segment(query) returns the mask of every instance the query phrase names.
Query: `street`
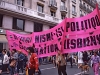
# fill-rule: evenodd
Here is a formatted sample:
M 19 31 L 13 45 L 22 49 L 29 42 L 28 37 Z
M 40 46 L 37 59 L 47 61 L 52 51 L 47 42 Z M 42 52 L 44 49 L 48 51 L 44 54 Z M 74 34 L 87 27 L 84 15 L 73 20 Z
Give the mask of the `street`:
M 42 65 L 40 66 L 41 72 L 43 73 L 41 75 L 58 75 L 58 73 L 57 73 L 57 68 L 54 67 L 54 65 L 51 64 L 48 64 L 48 65 Z M 66 71 L 68 75 L 80 75 L 81 71 L 77 68 L 77 66 L 73 66 L 73 68 L 70 67 L 70 65 L 67 65 L 67 70 Z M 93 70 L 90 68 L 90 72 L 89 72 L 89 75 L 94 75 Z M 3 73 L 2 75 L 10 75 L 10 74 Z M 23 74 L 19 74 L 19 75 L 23 75 Z M 35 75 L 37 75 L 36 73 Z M 100 75 L 100 72 L 99 75 Z M 25 75 L 25 74 L 24 74 Z M 84 75 L 84 74 L 83 75 Z
M 59 75 L 57 73 L 57 69 L 51 64 L 47 65 L 41 65 L 40 68 L 42 72 L 42 75 Z M 81 72 L 77 67 L 78 66 L 75 66 L 72 68 L 71 69 L 69 64 L 67 67 L 66 73 L 67 72 L 68 75 L 80 75 L 80 71 Z M 90 67 L 90 70 L 89 75 L 94 75 L 93 71 Z M 100 75 L 100 73 L 98 74 Z

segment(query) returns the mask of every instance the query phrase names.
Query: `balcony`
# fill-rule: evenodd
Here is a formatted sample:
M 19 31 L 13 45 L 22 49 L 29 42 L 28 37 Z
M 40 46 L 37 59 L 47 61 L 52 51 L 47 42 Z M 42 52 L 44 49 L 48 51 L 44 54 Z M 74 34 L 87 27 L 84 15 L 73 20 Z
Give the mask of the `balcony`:
M 45 17 L 45 14 L 40 12 L 38 12 L 38 16 Z
M 80 17 L 83 17 L 85 15 L 81 14 L 80 13 Z
M 76 16 L 78 14 L 74 11 L 72 11 L 72 15 Z
M 91 0 L 82 0 L 84 1 L 88 3 L 88 4 L 94 8 L 96 7 L 96 5 L 97 1 L 93 0 L 95 1 Z
M 81 3 L 80 4 L 80 8 L 86 11 L 86 6 Z
M 60 0 L 64 2 L 67 0 Z
M 72 0 L 73 3 L 76 3 L 76 0 Z
M 90 13 L 92 12 L 92 10 L 88 8 L 87 7 L 87 12 Z
M 52 23 L 60 23 L 62 20 L 55 17 L 53 17 L 47 14 L 38 12 L 28 8 L 26 8 L 22 6 L 16 5 L 9 3 L 8 3 L 4 1 L 0 1 L 0 11 L 3 11 L 11 13 L 16 14 L 30 18 L 36 19 L 36 20 L 40 19 L 40 20 Z
M 66 14 L 67 12 L 67 8 L 64 6 L 60 6 L 60 10 L 62 14 L 63 13 Z
M 57 10 L 57 2 L 54 0 L 50 0 L 49 3 L 49 7 L 52 9 Z

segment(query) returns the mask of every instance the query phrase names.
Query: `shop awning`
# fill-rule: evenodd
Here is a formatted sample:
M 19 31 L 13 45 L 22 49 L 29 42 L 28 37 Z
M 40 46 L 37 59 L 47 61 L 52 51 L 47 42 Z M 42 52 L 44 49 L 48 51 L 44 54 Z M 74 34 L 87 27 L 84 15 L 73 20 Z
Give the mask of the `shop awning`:
M 5 35 L 0 35 L 0 43 L 4 43 L 8 42 Z

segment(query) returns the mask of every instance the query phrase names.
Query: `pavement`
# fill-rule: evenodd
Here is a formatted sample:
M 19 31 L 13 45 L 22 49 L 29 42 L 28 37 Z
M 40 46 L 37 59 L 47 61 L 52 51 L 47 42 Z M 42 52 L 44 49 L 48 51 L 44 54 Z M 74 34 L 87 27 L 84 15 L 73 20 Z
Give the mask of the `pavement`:
M 48 65 L 41 65 L 40 67 L 42 74 L 43 75 L 58 75 L 57 70 L 58 69 L 53 66 L 55 65 L 50 64 Z M 67 67 L 66 71 L 68 75 L 81 75 L 81 70 L 76 67 L 78 66 L 73 66 L 73 68 L 70 67 L 70 65 L 67 65 Z M 90 71 L 88 75 L 94 75 L 92 68 L 90 68 Z M 100 73 L 98 74 L 100 75 Z M 84 74 L 83 73 L 83 75 L 84 75 Z
M 40 67 L 42 74 L 40 75 L 58 75 L 57 71 L 57 67 L 56 69 L 55 66 L 52 64 L 47 64 L 49 65 L 40 65 Z M 78 66 L 73 66 L 73 68 L 70 67 L 70 65 L 67 65 L 67 67 L 66 71 L 68 75 L 81 75 L 81 71 L 76 67 Z M 92 68 L 90 68 L 90 71 L 88 75 L 94 75 Z M 11 75 L 9 74 L 3 73 L 2 75 Z M 98 74 L 100 75 L 100 73 Z M 22 75 L 21 73 L 20 75 Z M 36 73 L 35 75 L 37 75 Z M 85 75 L 84 73 L 83 75 Z M 25 75 L 25 74 L 24 73 L 24 75 Z

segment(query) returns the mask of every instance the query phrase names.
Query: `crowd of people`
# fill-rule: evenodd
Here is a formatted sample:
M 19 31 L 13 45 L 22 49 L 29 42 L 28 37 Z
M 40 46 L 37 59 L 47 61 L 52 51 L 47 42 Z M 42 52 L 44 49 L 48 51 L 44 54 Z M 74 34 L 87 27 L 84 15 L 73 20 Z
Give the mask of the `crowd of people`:
M 26 75 L 35 75 L 33 74 L 38 73 L 38 75 L 41 75 L 41 72 L 39 68 L 39 63 L 40 65 L 43 61 L 43 60 L 53 63 L 58 70 L 58 75 L 67 75 L 66 69 L 67 63 L 68 62 L 70 62 L 71 68 L 73 68 L 73 64 L 77 65 L 79 69 L 80 69 L 85 72 L 88 71 L 89 71 L 89 67 L 92 67 L 95 74 L 96 75 L 100 75 L 97 73 L 99 73 L 100 57 L 100 50 L 84 51 L 74 53 L 70 53 L 62 54 L 60 50 L 58 50 L 57 55 L 52 56 L 48 58 L 48 61 L 47 58 L 48 57 L 42 58 L 38 58 L 36 53 L 34 51 L 34 47 L 28 47 L 27 49 L 28 55 L 22 54 L 24 53 L 20 50 L 17 50 L 15 49 L 7 51 L 6 49 L 3 49 L 1 53 L 0 54 L 0 75 L 1 75 L 3 71 L 5 71 L 9 74 L 11 75 L 18 74 L 16 75 L 23 74 L 26 72 Z
M 23 75 L 24 75 L 26 68 L 26 66 L 28 70 L 29 68 L 28 72 L 31 73 L 27 75 L 34 75 L 32 74 L 33 70 L 33 69 L 31 71 L 31 67 L 34 68 L 34 66 L 36 66 L 35 62 L 36 60 L 35 61 L 32 59 L 36 59 L 34 52 L 34 49 L 32 47 L 28 47 L 30 48 L 27 48 L 28 53 L 29 51 L 29 56 L 32 54 L 32 56 L 30 57 L 27 57 L 27 55 L 23 54 L 24 53 L 20 51 L 22 50 L 18 50 L 14 49 L 10 51 L 11 50 L 8 51 L 5 49 L 4 48 L 0 54 L 0 75 L 3 73 L 1 72 L 5 72 L 11 75 L 17 74 L 16 75 L 22 74 Z M 41 73 L 40 69 L 38 68 L 38 64 L 37 67 L 36 67 L 38 70 L 38 74 L 40 75 Z M 33 65 L 30 64 L 31 62 L 32 64 Z M 38 59 L 37 62 L 38 63 Z
M 94 75 L 99 75 L 99 71 L 100 67 L 99 68 L 100 64 L 100 50 L 96 50 L 98 49 L 94 50 L 86 51 L 82 51 L 75 53 L 73 53 L 65 54 L 65 58 L 67 62 L 70 62 L 71 68 L 73 68 L 73 64 L 77 65 L 79 69 L 81 69 L 82 72 L 83 70 L 83 73 L 89 72 L 90 67 L 92 67 L 94 72 Z M 59 75 L 61 75 L 60 73 Z M 65 73 L 64 75 L 66 75 Z

